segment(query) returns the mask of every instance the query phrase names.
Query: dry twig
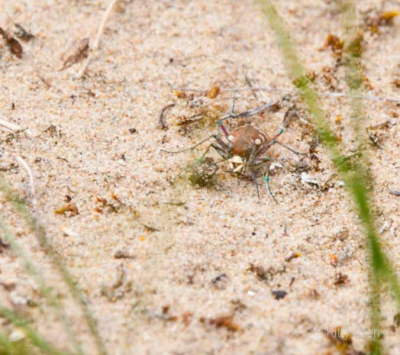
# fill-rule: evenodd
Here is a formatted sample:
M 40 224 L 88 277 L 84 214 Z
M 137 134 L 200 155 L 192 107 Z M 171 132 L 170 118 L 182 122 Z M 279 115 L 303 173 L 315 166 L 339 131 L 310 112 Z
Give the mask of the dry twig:
M 103 34 L 106 22 L 112 11 L 114 6 L 117 2 L 119 0 L 111 0 L 111 1 L 105 13 L 101 23 L 98 30 L 93 46 L 89 55 L 81 70 L 77 75 L 77 78 L 81 78 L 85 75 L 86 71 L 92 60 L 95 52 L 99 46 L 100 41 L 102 34 Z
M 164 115 L 167 109 L 174 107 L 177 104 L 173 103 L 171 104 L 169 104 L 161 109 L 161 110 L 158 117 L 158 124 L 160 129 L 164 129 L 164 130 L 168 128 L 168 127 L 165 121 L 164 120 Z
M 22 157 L 18 156 L 16 156 L 17 161 L 18 161 L 27 172 L 29 177 L 30 191 L 32 203 L 36 221 L 37 224 L 38 222 L 38 209 L 36 196 L 34 176 L 32 171 L 27 163 Z
M 28 137 L 32 137 L 32 136 L 29 130 L 23 128 L 15 124 L 8 122 L 4 120 L 0 119 L 0 127 L 2 127 L 6 129 L 8 131 L 12 133 L 17 133 L 24 132 L 26 133 Z

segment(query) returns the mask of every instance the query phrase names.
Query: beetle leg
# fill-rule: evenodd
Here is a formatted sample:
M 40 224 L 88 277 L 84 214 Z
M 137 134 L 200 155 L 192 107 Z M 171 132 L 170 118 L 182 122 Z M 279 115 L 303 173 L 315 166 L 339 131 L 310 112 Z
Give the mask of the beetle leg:
M 287 111 L 284 118 L 283 124 L 278 131 L 278 133 L 269 140 L 268 144 L 268 148 L 277 143 L 283 146 L 297 155 L 301 154 L 293 149 L 275 140 L 282 134 L 293 118 L 295 116 L 298 114 L 296 108 L 293 107 Z
M 252 170 L 250 170 L 250 176 L 256 187 L 258 198 L 260 198 L 259 187 L 256 177 L 255 172 Z
M 229 154 L 225 149 L 214 143 L 211 143 L 210 147 L 213 147 L 221 157 L 225 159 L 225 160 L 228 159 L 228 154 Z
M 263 164 L 267 163 L 271 160 L 270 159 L 269 157 L 265 157 L 267 158 L 257 161 L 257 159 L 255 160 L 253 164 L 249 165 L 249 167 L 256 167 Z
M 220 138 L 217 136 L 214 137 L 217 142 L 220 146 L 221 148 L 227 151 L 229 150 L 229 146 Z
M 248 161 L 248 165 L 250 166 L 253 165 L 254 162 L 257 156 L 257 151 L 258 149 L 259 151 L 258 146 L 254 145 L 252 145 L 251 150 Z
M 301 155 L 306 156 L 307 154 L 299 152 L 292 148 L 278 141 L 275 141 L 275 143 L 280 145 L 290 151 L 298 156 L 300 156 Z
M 275 203 L 278 204 L 278 203 L 270 187 L 270 183 L 269 185 L 270 180 L 269 176 L 270 172 L 270 162 L 268 162 L 267 167 L 267 169 L 265 177 L 265 181 L 267 185 L 268 190 Z

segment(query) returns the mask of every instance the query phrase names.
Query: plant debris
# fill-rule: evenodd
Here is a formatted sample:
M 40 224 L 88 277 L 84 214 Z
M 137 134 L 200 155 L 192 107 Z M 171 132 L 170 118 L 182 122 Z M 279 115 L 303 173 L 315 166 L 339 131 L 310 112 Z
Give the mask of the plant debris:
M 56 210 L 55 209 L 55 214 L 60 215 L 64 215 L 69 217 L 73 217 L 77 215 L 79 215 L 79 211 L 75 203 L 71 202 L 70 202 Z
M 255 266 L 255 265 L 251 263 L 248 269 L 248 271 L 249 271 L 256 274 L 257 278 L 261 281 L 268 282 L 272 280 L 273 280 L 274 276 L 280 274 L 282 274 L 286 272 L 286 267 L 284 266 L 280 269 L 276 270 L 275 268 L 271 267 L 267 269 L 261 266 Z
M 9 245 L 6 243 L 0 238 L 0 254 L 5 250 L 9 248 Z
M 113 205 L 112 203 L 108 202 L 106 198 L 104 198 L 97 196 L 95 201 L 101 205 L 95 208 L 95 210 L 96 212 L 101 213 L 107 212 L 112 213 L 116 213 L 119 211 L 118 206 Z
M 23 54 L 23 49 L 21 45 L 18 40 L 11 36 L 5 31 L 1 28 L 0 29 L 0 35 L 3 37 L 7 44 L 9 48 L 10 52 L 18 58 L 21 59 Z
M 18 28 L 16 29 L 18 30 L 14 31 L 15 36 L 25 42 L 29 42 L 31 40 L 35 38 L 35 36 L 31 33 L 29 32 L 19 24 L 17 24 L 14 26 Z
M 301 257 L 301 253 L 295 252 L 292 253 L 292 254 L 288 256 L 285 260 L 285 262 L 289 262 L 293 260 L 293 259 L 297 259 L 297 258 Z
M 384 11 L 386 12 L 377 13 L 371 14 L 373 15 L 368 15 L 365 20 L 366 25 L 372 33 L 374 33 L 378 34 L 380 29 L 380 27 L 389 26 L 393 25 L 394 21 L 394 20 L 400 13 L 399 11 Z
M 215 318 L 207 319 L 203 317 L 199 319 L 201 323 L 207 323 L 211 325 L 216 327 L 217 329 L 222 328 L 224 328 L 231 332 L 236 332 L 241 330 L 240 326 L 234 322 L 234 314 L 230 314 L 228 315 L 223 315 Z
M 211 89 L 207 91 L 206 96 L 206 97 L 210 99 L 214 99 L 220 94 L 221 90 L 219 86 L 217 85 L 216 85 L 211 88 Z
M 67 69 L 70 67 L 86 58 L 87 58 L 89 50 L 89 41 L 88 37 L 74 43 L 65 51 L 61 57 L 61 59 L 63 62 L 62 67 L 57 71 L 62 71 Z
M 172 103 L 167 105 L 161 109 L 159 114 L 158 117 L 158 122 L 159 128 L 164 130 L 168 129 L 168 126 L 164 120 L 164 116 L 166 111 L 171 108 L 175 106 L 176 104 L 174 103 Z
M 353 351 L 353 345 L 352 338 L 350 334 L 342 334 L 342 332 L 341 327 L 337 327 L 330 331 L 323 329 L 322 332 L 330 342 L 336 349 L 338 351 L 343 355 L 348 354 L 353 354 L 349 351 Z
M 349 277 L 346 275 L 340 272 L 335 275 L 334 285 L 337 286 L 341 286 L 347 284 L 349 281 Z
M 131 259 L 135 258 L 135 256 L 127 251 L 122 249 L 121 249 L 114 251 L 114 258 L 117 259 Z
M 334 54 L 335 56 L 340 57 L 342 56 L 344 47 L 344 41 L 343 41 L 337 36 L 333 34 L 329 34 L 326 40 L 325 44 L 325 48 L 330 48 Z
M 170 321 L 174 322 L 178 320 L 178 317 L 170 314 L 170 306 L 168 305 L 164 305 L 162 308 L 162 313 L 161 318 L 166 321 Z

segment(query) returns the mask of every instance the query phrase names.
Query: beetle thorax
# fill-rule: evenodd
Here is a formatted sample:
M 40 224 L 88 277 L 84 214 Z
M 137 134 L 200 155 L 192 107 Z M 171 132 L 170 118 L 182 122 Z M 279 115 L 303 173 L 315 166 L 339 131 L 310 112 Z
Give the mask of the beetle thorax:
M 266 143 L 268 139 L 266 134 L 262 131 L 256 128 L 249 124 L 241 126 L 231 131 L 230 135 L 228 139 L 232 145 L 232 154 L 236 156 L 244 157 L 248 158 L 251 152 L 254 148 L 254 146 L 262 146 Z

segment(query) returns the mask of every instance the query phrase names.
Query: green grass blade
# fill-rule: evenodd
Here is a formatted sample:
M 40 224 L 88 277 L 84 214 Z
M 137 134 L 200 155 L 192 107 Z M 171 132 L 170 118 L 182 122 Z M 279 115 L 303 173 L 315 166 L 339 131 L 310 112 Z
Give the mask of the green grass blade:
M 24 266 L 27 271 L 35 280 L 39 287 L 40 291 L 45 297 L 47 302 L 51 307 L 55 309 L 56 314 L 57 318 L 61 321 L 67 333 L 68 337 L 74 346 L 77 353 L 83 355 L 83 351 L 79 343 L 71 329 L 68 319 L 62 308 L 62 307 L 57 299 L 54 295 L 52 288 L 47 285 L 41 273 L 29 259 L 29 258 L 22 249 L 16 241 L 15 237 L 10 231 L 7 227 L 0 215 L 0 227 L 7 242 L 10 246 L 15 254 L 22 260 Z
M 381 276 L 390 283 L 395 297 L 400 307 L 400 292 L 399 281 L 388 258 L 382 249 L 377 235 L 371 207 L 371 200 L 367 187 L 370 179 L 366 172 L 365 163 L 366 159 L 365 155 L 354 163 L 350 162 L 343 153 L 343 149 L 330 126 L 317 94 L 304 74 L 305 70 L 298 58 L 295 46 L 285 26 L 283 21 L 270 0 L 260 0 L 264 11 L 275 34 L 279 45 L 284 55 L 288 70 L 306 104 L 316 126 L 321 140 L 325 145 L 336 168 L 345 182 L 357 208 L 359 217 L 365 228 L 371 259 L 370 265 L 372 275 L 371 280 L 371 293 L 376 296 L 376 285 L 372 283 L 381 284 Z M 348 78 L 349 86 L 353 88 L 355 95 L 360 89 L 360 73 L 358 72 L 359 64 L 355 53 L 357 46 L 354 46 L 352 56 L 349 61 Z M 355 117 L 354 129 L 361 149 L 364 145 L 361 135 L 360 113 L 359 108 L 361 104 L 357 101 L 353 101 L 353 110 Z M 374 302 L 371 309 L 371 324 L 379 329 L 380 309 L 380 302 Z M 373 343 L 374 351 L 377 355 L 381 353 L 380 339 L 375 339 Z
M 364 111 L 364 106 L 360 98 L 363 94 L 362 47 L 362 40 L 357 20 L 357 2 L 353 0 L 343 0 L 342 5 L 342 10 L 343 26 L 345 34 L 345 48 L 344 57 L 346 80 L 349 90 L 352 124 L 359 146 L 358 151 L 360 153 L 358 165 L 361 171 L 360 174 L 368 180 L 364 182 L 364 186 L 367 186 L 369 177 L 366 167 L 368 163 L 367 141 L 366 132 L 363 122 L 366 115 Z M 375 273 L 374 277 L 378 278 L 378 282 L 387 281 L 391 287 L 394 299 L 396 300 L 400 310 L 400 286 L 399 279 L 396 275 L 392 266 L 379 245 L 376 230 L 373 225 L 373 217 L 370 211 L 363 207 L 362 212 L 364 219 L 364 224 L 369 226 L 367 228 L 369 236 L 370 248 L 372 252 L 372 267 Z M 361 195 L 358 196 L 359 201 L 359 205 L 368 198 Z
M 42 339 L 39 335 L 28 326 L 27 323 L 20 318 L 12 311 L 0 305 L 0 314 L 5 318 L 11 322 L 17 327 L 23 330 L 25 334 L 30 340 L 34 346 L 41 350 L 45 353 L 51 355 L 64 355 L 66 354 L 58 350 L 52 345 L 46 341 Z
M 12 355 L 16 353 L 16 349 L 14 347 L 12 343 L 6 335 L 0 331 L 0 354 L 8 354 Z
M 49 242 L 44 228 L 30 212 L 26 202 L 14 193 L 4 178 L 0 177 L 0 189 L 4 194 L 6 198 L 27 222 L 32 231 L 34 231 L 37 239 L 42 250 L 51 261 L 67 286 L 75 301 L 80 307 L 91 334 L 94 339 L 99 354 L 106 355 L 107 353 L 104 343 L 98 331 L 97 323 L 92 314 L 88 306 L 87 301 L 82 293 L 77 286 L 77 283 L 62 262 L 59 256 L 52 246 Z

